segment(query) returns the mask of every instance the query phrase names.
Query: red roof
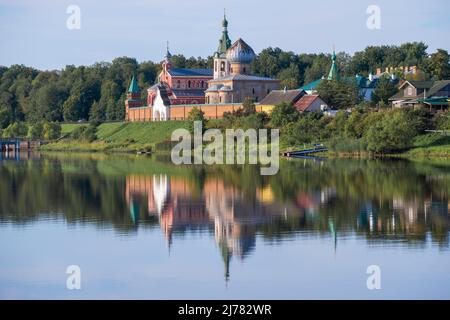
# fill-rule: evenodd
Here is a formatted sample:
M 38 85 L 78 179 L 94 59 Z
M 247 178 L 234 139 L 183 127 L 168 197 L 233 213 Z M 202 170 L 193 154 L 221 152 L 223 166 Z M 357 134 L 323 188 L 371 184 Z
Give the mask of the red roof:
M 306 111 L 309 107 L 319 96 L 317 95 L 305 95 L 299 99 L 295 104 L 295 107 L 300 111 Z

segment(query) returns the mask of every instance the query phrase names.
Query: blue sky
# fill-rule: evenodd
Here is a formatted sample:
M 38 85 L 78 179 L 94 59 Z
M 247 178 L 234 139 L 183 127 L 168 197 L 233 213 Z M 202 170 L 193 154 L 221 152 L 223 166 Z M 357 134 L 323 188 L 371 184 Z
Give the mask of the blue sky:
M 450 0 L 429 0 L 425 3 L 421 0 L 343 0 L 339 1 L 331 0 L 312 1 L 294 0 L 263 1 L 259 0 L 230 0 L 224 1 L 202 0 L 128 0 L 124 1 L 86 0 L 0 0 L 0 65 L 23 64 L 41 69 L 61 68 L 68 64 L 87 65 L 100 61 L 109 61 L 119 56 L 135 57 L 140 61 L 150 60 L 161 61 L 167 39 L 173 54 L 181 53 L 188 57 L 210 55 L 216 50 L 221 31 L 221 21 L 225 5 L 227 11 L 230 37 L 235 41 L 239 36 L 252 46 L 256 52 L 270 46 L 301 53 L 329 52 L 335 43 L 337 51 L 355 52 L 364 49 L 367 45 L 398 44 L 409 41 L 425 41 L 429 46 L 429 52 L 442 48 L 450 51 Z M 81 8 L 81 30 L 68 30 L 65 23 L 69 16 L 66 12 L 67 7 L 73 4 Z M 365 26 L 369 15 L 365 12 L 369 5 L 378 5 L 381 10 L 381 30 L 370 30 Z

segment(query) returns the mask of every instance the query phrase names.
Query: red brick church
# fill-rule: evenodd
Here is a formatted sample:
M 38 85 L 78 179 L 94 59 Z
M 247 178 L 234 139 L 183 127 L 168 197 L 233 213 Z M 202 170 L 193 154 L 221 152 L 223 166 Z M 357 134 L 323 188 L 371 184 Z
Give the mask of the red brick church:
M 213 78 L 213 69 L 204 69 L 198 68 L 194 69 L 178 68 L 172 68 L 171 55 L 168 48 L 167 49 L 162 66 L 163 68 L 158 77 L 158 83 L 148 89 L 148 95 L 147 104 L 152 106 L 156 95 L 158 87 L 163 86 L 166 92 L 171 105 L 190 104 L 205 104 L 205 91 L 208 87 L 208 81 Z
M 158 121 L 186 119 L 190 111 L 195 107 L 201 108 L 207 118 L 222 118 L 225 112 L 232 112 L 242 107 L 242 102 L 246 99 L 251 99 L 256 102 L 260 101 L 272 90 L 279 89 L 279 80 L 252 75 L 250 71 L 250 64 L 256 56 L 252 48 L 240 38 L 232 45 L 231 40 L 228 35 L 228 22 L 225 16 L 222 22 L 222 35 L 219 41 L 219 46 L 214 55 L 214 62 L 215 70 L 196 68 L 190 69 L 173 67 L 171 59 L 172 57 L 168 47 L 162 64 L 162 70 L 158 76 L 156 84 L 147 89 L 147 102 L 140 99 L 140 92 L 134 77 L 131 82 L 125 103 L 125 121 Z

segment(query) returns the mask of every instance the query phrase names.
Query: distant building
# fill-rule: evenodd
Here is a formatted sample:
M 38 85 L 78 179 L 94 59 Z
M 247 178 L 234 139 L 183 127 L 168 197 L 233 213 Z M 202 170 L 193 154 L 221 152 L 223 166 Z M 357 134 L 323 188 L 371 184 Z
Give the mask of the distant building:
M 256 56 L 252 48 L 243 40 L 239 38 L 235 43 L 224 52 L 216 52 L 214 59 L 214 78 L 208 82 L 208 88 L 206 91 L 206 103 L 237 103 L 242 102 L 246 99 L 250 99 L 256 102 L 260 101 L 271 91 L 279 88 L 280 80 L 257 76 L 251 74 L 251 64 Z M 226 49 L 223 45 L 220 49 Z M 228 25 L 224 22 L 224 26 Z
M 306 91 L 300 89 L 290 90 L 274 90 L 269 93 L 261 102 L 258 106 L 265 112 L 271 112 L 275 106 L 284 103 L 289 103 L 296 107 L 297 110 L 301 112 L 319 112 L 328 110 L 328 105 L 317 95 L 310 95 L 306 94 Z
M 328 110 L 328 105 L 318 96 L 320 95 L 303 95 L 294 105 L 298 111 L 303 112 L 317 112 L 324 111 Z
M 355 81 L 355 84 L 358 86 L 360 95 L 364 101 L 371 101 L 373 92 L 377 86 L 378 82 L 381 77 L 388 76 L 394 84 L 398 84 L 398 80 L 394 72 L 397 68 L 386 68 L 386 72 L 382 72 L 379 67 L 376 74 L 374 76 L 371 72 L 368 77 L 364 77 L 360 75 L 355 75 L 355 78 L 349 77 L 342 78 L 343 80 L 350 81 Z M 341 79 L 337 66 L 336 61 L 336 55 L 334 51 L 331 57 L 332 63 L 328 75 L 309 83 L 304 85 L 299 89 L 305 90 L 309 95 L 313 94 L 317 94 L 317 88 L 322 81 L 337 80 Z M 408 70 L 407 74 L 416 74 L 418 68 L 412 67 Z
M 331 57 L 332 63 L 330 69 L 326 78 L 324 75 L 323 77 L 307 84 L 301 87 L 300 90 L 304 90 L 308 94 L 316 94 L 317 92 L 317 88 L 322 81 L 327 80 L 340 80 L 340 76 L 338 70 L 336 62 L 336 55 L 334 50 Z
M 208 87 L 207 82 L 213 78 L 213 70 L 209 69 L 191 68 L 193 69 L 179 68 L 173 68 L 171 58 L 172 56 L 167 47 L 167 49 L 162 66 L 162 70 L 158 77 L 158 83 L 148 89 L 147 105 L 153 106 L 158 89 L 164 87 L 171 105 L 188 104 L 201 104 L 205 103 L 205 95 L 204 91 Z
M 378 76 L 386 75 L 390 76 L 398 74 L 399 75 L 403 75 L 401 76 L 405 77 L 409 75 L 414 75 L 418 74 L 419 70 L 416 66 L 401 66 L 397 67 L 389 66 L 390 67 L 385 67 L 385 71 L 383 72 L 382 73 L 382 68 L 378 68 L 377 67 L 375 76 L 380 77 Z
M 228 22 L 225 15 L 222 24 L 223 29 L 218 48 L 214 55 L 214 78 L 208 82 L 208 88 L 206 91 L 206 103 L 212 104 L 217 103 L 238 103 L 242 102 L 246 99 L 251 99 L 256 102 L 260 101 L 271 91 L 279 88 L 280 80 L 252 75 L 251 70 L 251 66 L 252 62 L 256 56 L 253 50 L 245 41 L 240 38 L 232 44 L 228 34 Z
M 271 112 L 274 107 L 282 103 L 290 103 L 294 104 L 298 102 L 306 93 L 305 91 L 300 89 L 290 90 L 273 90 L 261 101 L 259 105 L 262 109 L 262 111 Z
M 412 81 L 405 81 L 399 88 L 399 92 L 389 99 L 394 107 L 414 107 L 425 106 L 430 108 L 430 110 L 437 109 L 444 110 L 448 110 L 450 101 L 450 80 L 432 81 Z

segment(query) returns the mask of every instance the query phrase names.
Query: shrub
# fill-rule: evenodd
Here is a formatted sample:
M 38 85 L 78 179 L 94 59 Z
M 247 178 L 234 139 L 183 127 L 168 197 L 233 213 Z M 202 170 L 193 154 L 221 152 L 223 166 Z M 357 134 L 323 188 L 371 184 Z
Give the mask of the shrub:
M 327 130 L 327 126 L 329 122 L 329 118 L 321 115 L 317 113 L 308 113 L 301 116 L 298 121 L 294 122 L 287 123 L 282 129 L 282 142 L 288 146 L 295 146 L 301 144 L 317 143 L 329 138 L 329 131 Z
M 234 122 L 233 127 L 236 128 L 242 128 L 243 130 L 252 129 L 260 129 L 264 128 L 268 120 L 268 115 L 264 112 L 261 112 L 257 113 L 251 114 L 247 116 L 237 117 Z
M 199 108 L 195 107 L 191 109 L 188 114 L 188 120 L 190 121 L 189 126 L 189 130 L 192 134 L 194 130 L 194 121 L 201 121 L 202 123 L 202 130 L 205 130 L 207 120 L 206 122 L 206 120 L 204 116 L 204 112 Z
M 356 153 L 363 152 L 367 150 L 367 144 L 365 139 L 346 138 L 338 137 L 333 137 L 328 143 L 329 149 L 333 151 L 340 152 Z
M 270 122 L 272 127 L 275 127 L 279 128 L 285 125 L 290 122 L 294 122 L 299 118 L 300 114 L 293 104 L 291 104 L 283 102 L 284 103 L 278 104 L 280 105 L 275 106 L 270 115 Z
M 42 122 L 37 122 L 37 123 L 31 126 L 29 130 L 29 136 L 33 139 L 39 139 L 43 138 L 43 136 L 44 126 Z
M 91 142 L 97 139 L 96 133 L 97 131 L 97 127 L 93 125 L 89 125 L 84 132 L 82 136 L 82 138 L 84 141 Z
M 239 110 L 242 110 L 242 114 L 245 116 L 248 116 L 256 113 L 256 108 L 254 103 L 252 99 L 248 99 L 248 98 L 244 100 L 242 109 Z
M 426 129 L 430 129 L 434 127 L 432 114 L 424 108 L 422 106 L 421 108 L 411 109 L 402 109 L 401 111 L 406 113 L 406 117 L 407 116 L 411 126 L 412 126 L 416 129 L 418 133 L 424 133 Z
M 411 122 L 410 114 L 403 110 L 392 110 L 394 111 L 384 112 L 381 120 L 372 124 L 365 133 L 365 137 L 367 144 L 368 151 L 371 151 L 381 153 L 404 150 L 412 146 L 412 141 L 415 136 L 417 136 L 418 132 L 417 126 Z
M 433 122 L 436 129 L 441 130 L 450 130 L 450 112 L 446 112 L 444 113 L 436 114 L 433 119 Z
M 26 137 L 28 133 L 28 126 L 23 122 L 15 122 L 11 124 L 3 131 L 3 137 L 10 138 Z
M 70 138 L 76 140 L 80 140 L 83 134 L 87 127 L 88 126 L 78 126 L 80 127 L 76 127 L 70 134 Z
M 97 127 L 93 125 L 88 125 L 90 126 L 82 126 L 78 127 L 74 130 L 72 132 L 70 136 L 72 139 L 77 140 L 91 142 L 97 139 L 96 133 L 97 131 Z
M 43 132 L 42 134 L 43 138 L 47 140 L 51 140 L 59 138 L 61 135 L 61 126 L 59 123 L 53 122 L 45 122 L 43 126 Z

